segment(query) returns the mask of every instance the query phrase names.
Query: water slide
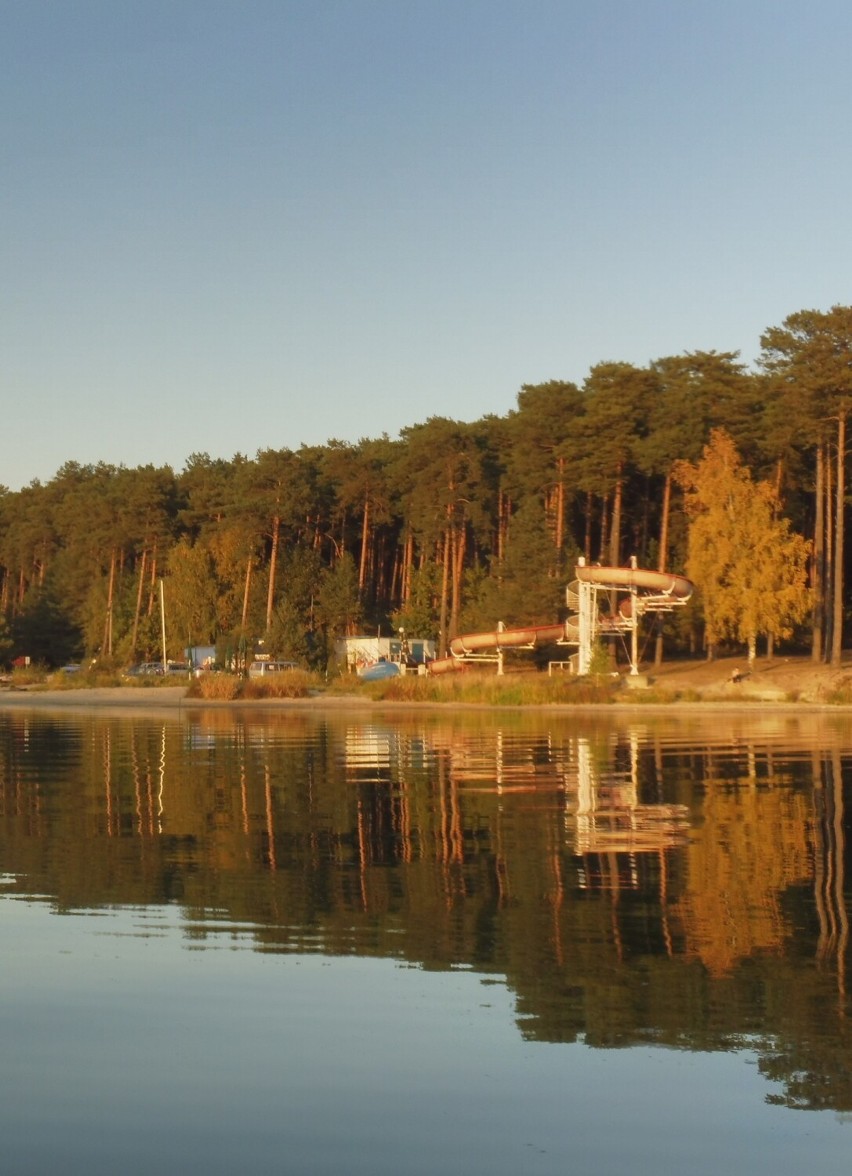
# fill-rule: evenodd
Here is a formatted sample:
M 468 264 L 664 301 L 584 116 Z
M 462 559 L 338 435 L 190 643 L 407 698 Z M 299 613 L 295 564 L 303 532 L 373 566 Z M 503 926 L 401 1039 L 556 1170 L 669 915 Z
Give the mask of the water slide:
M 655 598 L 683 601 L 689 599 L 693 590 L 693 583 L 682 575 L 631 567 L 610 567 L 591 565 L 579 565 L 575 568 L 576 578 L 583 583 L 592 583 L 604 588 L 637 591 L 644 599 Z
M 632 567 L 608 567 L 580 564 L 575 569 L 577 581 L 605 590 L 628 592 L 632 595 L 622 603 L 621 615 L 630 616 L 633 594 L 641 597 L 643 609 L 649 611 L 665 609 L 668 604 L 686 602 L 693 590 L 692 582 L 680 575 Z M 576 645 L 580 644 L 580 618 L 575 615 L 562 623 L 521 627 L 460 635 L 452 639 L 449 646 L 450 656 L 433 660 L 429 666 L 430 673 L 437 674 L 464 668 L 466 658 L 474 658 L 478 654 L 509 648 L 533 648 L 537 646 L 558 643 Z
M 556 624 L 522 627 L 462 635 L 452 639 L 449 646 L 451 656 L 434 660 L 429 665 L 429 673 L 437 674 L 463 668 L 466 664 L 462 659 L 468 656 L 505 648 L 533 648 L 538 645 L 552 644 L 561 641 L 576 641 L 578 633 L 577 626 L 570 622 Z

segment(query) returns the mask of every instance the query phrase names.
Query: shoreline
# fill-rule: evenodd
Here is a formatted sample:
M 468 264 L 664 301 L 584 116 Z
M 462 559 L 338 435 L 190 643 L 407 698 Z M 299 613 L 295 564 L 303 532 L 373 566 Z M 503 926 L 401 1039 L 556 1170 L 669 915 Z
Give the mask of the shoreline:
M 144 713 L 229 712 L 234 714 L 337 713 L 388 715 L 419 712 L 452 713 L 456 711 L 524 714 L 669 715 L 749 715 L 766 714 L 812 716 L 828 714 L 847 715 L 852 711 L 852 661 L 848 654 L 839 666 L 822 665 L 803 655 L 763 657 L 750 666 L 743 659 L 730 656 L 709 660 L 680 659 L 649 668 L 635 679 L 623 674 L 620 691 L 598 701 L 488 701 L 489 689 L 485 688 L 481 702 L 472 690 L 463 702 L 456 697 L 420 699 L 375 699 L 359 693 L 316 693 L 300 698 L 215 699 L 188 697 L 188 682 L 152 687 L 117 685 L 52 689 L 44 683 L 0 685 L 0 710 L 47 709 L 83 712 L 112 710 L 118 713 Z
M 315 695 L 304 698 L 239 699 L 231 700 L 188 698 L 185 685 L 148 691 L 122 687 L 95 687 L 73 690 L 43 690 L 13 689 L 0 691 L 0 710 L 52 710 L 147 712 L 183 712 L 209 710 L 240 712 L 332 711 L 405 712 L 419 711 L 514 712 L 569 714 L 610 714 L 687 715 L 788 713 L 792 715 L 845 714 L 852 712 L 852 703 L 809 700 L 781 700 L 745 694 L 731 700 L 714 698 L 686 700 L 674 697 L 669 701 L 616 701 L 612 702 L 504 704 L 449 701 L 377 700 L 350 695 Z

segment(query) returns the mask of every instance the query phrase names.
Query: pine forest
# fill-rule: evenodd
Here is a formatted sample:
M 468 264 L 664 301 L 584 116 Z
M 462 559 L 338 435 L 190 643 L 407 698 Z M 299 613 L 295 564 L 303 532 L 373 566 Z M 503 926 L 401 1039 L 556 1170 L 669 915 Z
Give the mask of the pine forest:
M 436 639 L 440 651 L 455 634 L 505 624 L 551 623 L 565 615 L 565 589 L 578 559 L 685 573 L 696 583 L 693 601 L 666 628 L 666 652 L 706 656 L 722 645 L 771 651 L 780 641 L 818 661 L 840 662 L 846 609 L 845 470 L 847 417 L 852 403 L 852 307 L 836 306 L 827 311 L 799 311 L 763 334 L 758 362 L 749 369 L 734 352 L 683 352 L 639 367 L 623 362 L 599 362 L 580 385 L 557 380 L 521 387 L 514 410 L 468 423 L 434 417 L 389 436 L 290 449 L 269 448 L 228 460 L 194 452 L 179 473 L 168 467 L 64 464 L 50 481 L 0 492 L 0 664 L 22 655 L 49 666 L 84 657 L 119 666 L 159 655 L 161 583 L 168 607 L 170 657 L 192 644 L 215 644 L 220 650 L 263 641 L 266 651 L 324 670 L 338 635 L 396 630 Z

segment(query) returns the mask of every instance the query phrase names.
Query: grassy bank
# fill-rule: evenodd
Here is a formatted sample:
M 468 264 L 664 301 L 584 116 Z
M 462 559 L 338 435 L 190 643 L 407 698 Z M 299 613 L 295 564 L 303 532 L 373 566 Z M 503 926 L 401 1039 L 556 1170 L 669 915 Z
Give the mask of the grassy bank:
M 341 679 L 330 687 L 330 693 L 354 693 L 374 701 L 488 705 L 503 706 L 531 706 L 552 704 L 605 704 L 615 700 L 624 693 L 616 681 L 606 678 L 574 678 L 569 676 L 549 677 L 543 674 L 510 674 L 499 677 L 492 671 L 469 671 L 460 673 L 433 676 L 404 675 L 367 683 L 352 677 Z
M 635 678 L 605 674 L 583 678 L 515 669 L 500 677 L 491 669 L 472 669 L 433 677 L 408 674 L 367 683 L 352 674 L 332 678 L 297 670 L 255 680 L 224 673 L 208 673 L 195 680 L 173 675 L 126 678 L 115 669 L 93 666 L 73 672 L 53 672 L 34 666 L 2 676 L 0 685 L 19 691 L 34 694 L 120 688 L 123 694 L 155 697 L 165 687 L 186 689 L 189 699 L 220 701 L 326 698 L 338 704 L 346 699 L 373 702 L 517 707 L 628 704 L 737 703 L 751 706 L 762 703 L 811 704 L 845 707 L 852 705 L 852 656 L 836 667 L 820 665 L 803 656 L 760 659 L 751 667 L 733 656 L 711 662 L 696 660 L 670 662 Z

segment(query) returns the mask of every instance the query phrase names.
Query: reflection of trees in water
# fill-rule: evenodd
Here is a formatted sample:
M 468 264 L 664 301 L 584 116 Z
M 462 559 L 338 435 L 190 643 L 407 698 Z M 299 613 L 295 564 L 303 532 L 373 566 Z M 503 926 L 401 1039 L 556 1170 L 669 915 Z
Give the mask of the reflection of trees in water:
M 742 959 L 761 953 L 781 954 L 789 929 L 783 908 L 783 897 L 788 888 L 807 878 L 811 872 L 814 834 L 812 800 L 807 794 L 787 788 L 759 785 L 752 776 L 736 787 L 712 775 L 706 780 L 701 808 L 702 836 L 694 839 L 686 858 L 686 872 L 683 889 L 674 907 L 685 931 L 685 954 L 697 956 L 712 975 L 723 976 Z
M 852 1030 L 846 980 L 849 938 L 843 774 L 849 758 L 834 750 L 812 756 L 814 834 L 812 883 L 818 928 L 815 941 L 811 928 L 799 928 L 810 952 L 804 957 L 807 967 L 803 978 L 801 969 L 791 970 L 789 958 L 782 962 L 787 985 L 781 992 L 772 1036 L 763 1041 L 759 1059 L 760 1071 L 783 1087 L 782 1092 L 770 1095 L 768 1101 L 799 1108 L 852 1109 Z
M 849 757 L 838 740 L 835 751 L 811 752 L 801 738 L 733 739 L 721 741 L 701 727 L 676 740 L 645 727 L 544 719 L 528 726 L 508 720 L 368 722 L 294 715 L 285 719 L 204 712 L 199 721 L 98 720 L 56 723 L 16 715 L 1 723 L 0 797 L 3 864 L 21 892 L 50 895 L 60 908 L 175 903 L 194 946 L 228 935 L 265 949 L 387 955 L 441 968 L 461 964 L 505 976 L 517 996 L 519 1025 L 526 1037 L 610 1045 L 657 1041 L 711 1049 L 758 1040 L 765 1073 L 782 1081 L 790 1104 L 852 1106 L 852 1085 L 844 1078 L 852 1051 L 845 1034 L 847 930 L 842 773 Z
M 838 995 L 842 1005 L 846 998 L 846 973 L 845 964 L 849 941 L 849 925 L 845 899 L 845 841 L 843 825 L 844 811 L 842 765 L 839 751 L 833 750 L 828 760 L 821 758 L 814 766 L 814 790 L 816 821 L 816 834 L 814 850 L 814 888 L 820 927 L 818 958 L 823 962 L 837 961 Z

